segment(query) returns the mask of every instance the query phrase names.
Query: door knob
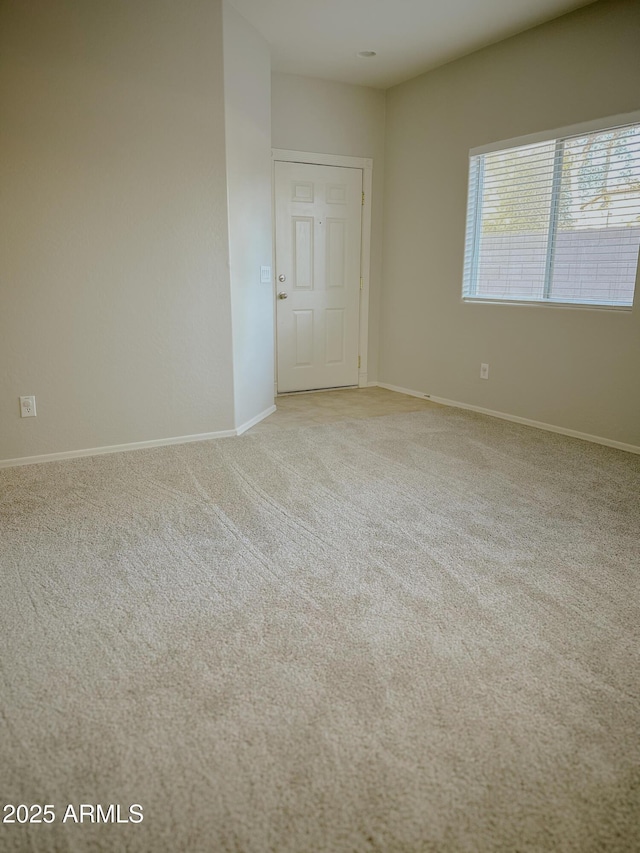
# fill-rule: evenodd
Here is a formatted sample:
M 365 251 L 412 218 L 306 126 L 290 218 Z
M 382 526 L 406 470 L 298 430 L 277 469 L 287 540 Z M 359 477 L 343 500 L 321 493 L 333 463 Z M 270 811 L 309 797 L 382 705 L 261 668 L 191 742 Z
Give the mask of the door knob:
M 280 274 L 277 279 L 281 282 L 285 282 L 286 281 L 286 277 L 284 274 Z
M 284 299 L 288 298 L 288 293 L 282 291 L 278 293 L 278 298 L 280 299 Z

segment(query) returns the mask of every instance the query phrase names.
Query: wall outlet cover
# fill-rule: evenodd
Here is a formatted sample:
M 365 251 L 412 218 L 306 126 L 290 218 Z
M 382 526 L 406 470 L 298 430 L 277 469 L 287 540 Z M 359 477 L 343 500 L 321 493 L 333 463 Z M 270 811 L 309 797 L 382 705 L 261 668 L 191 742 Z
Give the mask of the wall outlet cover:
M 20 407 L 21 417 L 36 417 L 36 405 L 35 396 L 20 396 Z

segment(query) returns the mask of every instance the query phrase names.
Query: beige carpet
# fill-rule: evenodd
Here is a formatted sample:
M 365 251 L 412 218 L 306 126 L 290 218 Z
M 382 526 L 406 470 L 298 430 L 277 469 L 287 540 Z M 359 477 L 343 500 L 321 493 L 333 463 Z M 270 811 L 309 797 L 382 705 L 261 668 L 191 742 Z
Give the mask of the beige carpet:
M 1 851 L 332 851 L 636 851 L 640 849 L 640 457 L 449 408 L 423 411 L 197 444 L 0 471 L 1 658 L 0 791 L 1 803 L 54 804 L 57 820 L 51 825 L 0 825 Z M 142 824 L 62 824 L 67 804 L 141 805 Z

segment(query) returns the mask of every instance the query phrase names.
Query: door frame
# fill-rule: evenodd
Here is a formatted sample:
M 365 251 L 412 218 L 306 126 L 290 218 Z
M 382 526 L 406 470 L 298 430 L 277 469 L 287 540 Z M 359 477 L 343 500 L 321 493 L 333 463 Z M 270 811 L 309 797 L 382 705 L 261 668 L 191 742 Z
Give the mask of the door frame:
M 360 270 L 361 284 L 359 307 L 358 349 L 360 364 L 358 371 L 358 388 L 368 387 L 368 331 L 370 280 L 371 216 L 372 202 L 372 181 L 373 159 L 338 155 L 306 152 L 273 148 L 272 154 L 273 251 L 274 269 L 273 281 L 274 291 L 274 301 L 277 281 L 275 230 L 275 162 L 294 162 L 313 165 L 342 167 L 362 170 L 362 183 L 364 196 L 362 209 Z M 274 314 L 274 392 L 277 396 L 277 332 Z

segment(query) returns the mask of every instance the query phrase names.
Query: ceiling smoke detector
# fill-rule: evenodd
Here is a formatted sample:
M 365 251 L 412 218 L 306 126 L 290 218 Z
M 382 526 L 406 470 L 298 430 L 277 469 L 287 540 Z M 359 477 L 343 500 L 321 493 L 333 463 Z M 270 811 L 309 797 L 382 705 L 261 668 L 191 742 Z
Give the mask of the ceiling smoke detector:
M 357 57 L 361 58 L 365 58 L 365 59 L 374 57 L 377 56 L 376 51 L 370 50 L 363 50 L 356 53 Z

